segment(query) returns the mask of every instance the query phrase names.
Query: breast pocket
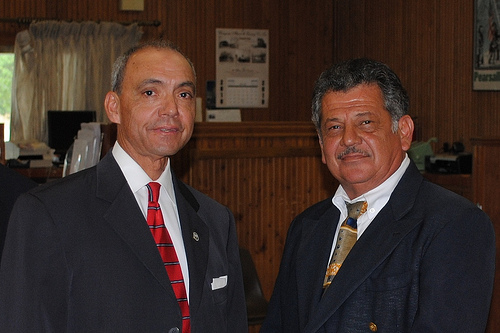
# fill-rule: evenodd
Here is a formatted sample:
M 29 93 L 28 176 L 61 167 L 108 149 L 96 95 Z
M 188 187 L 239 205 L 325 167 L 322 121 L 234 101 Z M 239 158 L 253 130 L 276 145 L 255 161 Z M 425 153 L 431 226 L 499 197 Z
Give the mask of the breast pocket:
M 382 276 L 377 278 L 373 278 L 369 279 L 366 286 L 366 290 L 370 292 L 381 292 L 395 290 L 407 287 L 411 283 L 412 277 L 412 273 L 408 271 L 401 274 L 390 276 Z
M 215 305 L 219 305 L 225 303 L 227 300 L 227 290 L 228 276 L 226 275 L 216 277 L 212 278 L 212 281 L 210 285 Z
M 418 282 L 413 280 L 413 275 L 410 271 L 402 274 L 381 277 L 367 281 L 365 291 L 366 298 L 368 305 L 367 313 L 370 314 L 372 322 L 376 323 L 379 328 L 384 328 L 384 331 L 393 332 L 404 332 L 411 324 L 415 315 L 418 301 Z

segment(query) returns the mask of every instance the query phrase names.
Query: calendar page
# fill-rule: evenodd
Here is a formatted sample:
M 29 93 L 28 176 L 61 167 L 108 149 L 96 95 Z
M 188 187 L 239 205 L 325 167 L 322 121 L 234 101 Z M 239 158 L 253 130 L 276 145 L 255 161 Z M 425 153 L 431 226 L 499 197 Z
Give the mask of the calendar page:
M 246 29 L 216 29 L 216 72 L 215 98 L 217 108 L 268 108 L 268 80 L 269 64 L 268 60 L 269 56 L 268 51 L 268 30 Z

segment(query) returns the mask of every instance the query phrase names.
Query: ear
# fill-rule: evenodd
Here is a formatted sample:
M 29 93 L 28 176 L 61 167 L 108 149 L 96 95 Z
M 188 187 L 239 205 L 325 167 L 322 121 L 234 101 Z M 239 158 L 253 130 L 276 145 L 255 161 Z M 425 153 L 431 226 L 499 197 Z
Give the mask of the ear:
M 413 121 L 409 115 L 405 115 L 398 121 L 399 130 L 398 130 L 401 142 L 402 148 L 405 152 L 406 151 L 410 148 L 412 140 L 414 128 L 414 124 Z
M 119 124 L 121 119 L 120 118 L 120 100 L 118 95 L 114 92 L 111 91 L 106 94 L 105 98 L 104 105 L 108 118 L 111 122 Z

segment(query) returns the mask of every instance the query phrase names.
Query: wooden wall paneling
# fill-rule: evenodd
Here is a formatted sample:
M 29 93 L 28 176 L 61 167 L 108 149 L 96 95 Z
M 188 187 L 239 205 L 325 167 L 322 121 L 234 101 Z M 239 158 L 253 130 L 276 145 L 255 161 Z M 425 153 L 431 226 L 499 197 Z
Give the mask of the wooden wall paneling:
M 454 38 L 449 38 L 456 33 L 454 24 L 449 24 L 451 23 L 440 15 L 439 16 L 435 28 L 440 33 L 437 35 L 436 62 L 440 65 L 435 69 L 437 74 L 436 78 L 439 95 L 435 102 L 434 123 L 439 125 L 435 129 L 435 133 L 441 145 L 446 141 L 453 141 L 453 130 L 454 124 L 453 111 L 455 103 L 454 99 L 455 95 L 453 80 L 452 79 L 455 73 L 454 61 L 453 42 Z M 440 3 L 437 4 L 438 13 L 442 13 L 446 4 Z M 453 17 L 454 8 L 448 8 L 451 17 Z M 445 89 L 446 85 L 449 85 L 449 89 Z
M 299 38 L 299 32 L 300 26 L 297 21 L 303 18 L 302 13 L 296 13 L 292 10 L 300 1 L 290 2 L 285 6 L 282 6 L 282 10 L 288 14 L 284 17 L 283 22 L 287 29 L 285 33 L 287 34 L 286 43 L 286 48 L 283 50 L 287 50 L 286 55 L 282 50 L 275 49 L 279 57 L 286 57 L 287 61 L 285 62 L 286 66 L 286 72 L 291 73 L 296 73 L 297 67 L 301 64 L 306 64 L 307 62 L 301 62 L 298 52 L 299 51 L 298 47 L 305 47 L 305 45 L 300 45 Z M 284 94 L 289 91 L 294 91 L 298 92 L 297 86 L 306 85 L 306 82 L 300 82 L 292 77 L 291 79 L 283 83 L 287 89 L 280 92 Z M 292 107 L 289 102 L 285 104 L 288 108 Z M 276 59 L 276 56 L 272 56 L 272 60 Z M 273 85 L 269 88 L 272 89 Z
M 144 38 L 167 37 L 180 44 L 197 67 L 199 96 L 204 99 L 205 81 L 215 77 L 215 61 L 214 36 L 216 27 L 270 29 L 270 107 L 266 109 L 242 109 L 243 121 L 308 121 L 310 112 L 310 98 L 314 81 L 322 70 L 333 62 L 356 56 L 376 57 L 394 67 L 408 88 L 412 103 L 412 115 L 416 115 L 420 123 L 422 140 L 437 135 L 440 141 L 436 148 L 446 141 L 451 142 L 462 138 L 470 151 L 469 139 L 481 135 L 499 135 L 500 117 L 498 110 L 500 99 L 498 92 L 472 91 L 473 2 L 458 6 L 451 0 L 412 0 L 406 1 L 386 0 L 375 3 L 365 0 L 351 2 L 314 0 L 306 3 L 281 0 L 238 3 L 230 0 L 147 1 L 143 12 L 118 11 L 118 0 L 68 2 L 64 0 L 18 0 L 4 1 L 0 4 L 4 18 L 31 17 L 82 20 L 161 20 L 161 27 L 144 27 Z M 13 43 L 15 34 L 27 26 L 0 22 L 0 43 Z
M 230 208 L 235 215 L 240 244 L 250 250 L 257 267 L 265 295 L 270 297 L 278 269 L 289 224 L 298 213 L 319 199 L 317 195 L 311 196 L 311 192 L 322 191 L 323 184 L 318 184 L 318 179 L 312 179 L 318 173 L 310 173 L 310 169 L 319 170 L 322 166 L 317 149 L 299 150 L 293 155 L 307 155 L 305 156 L 290 157 L 283 154 L 275 154 L 279 150 L 272 150 L 268 157 L 265 149 L 259 148 L 244 149 L 238 150 L 224 150 L 227 154 L 213 154 L 215 151 L 194 151 L 194 162 L 192 172 L 192 185 Z M 322 198 L 326 197 L 328 193 L 323 193 Z
M 310 117 L 310 103 L 313 83 L 318 76 L 332 60 L 333 44 L 332 1 L 313 0 L 306 3 L 283 0 L 274 1 L 240 2 L 229 0 L 197 0 L 175 1 L 151 0 L 145 1 L 145 11 L 118 11 L 118 0 L 113 0 L 68 2 L 64 0 L 19 0 L 9 1 L 2 13 L 4 18 L 34 17 L 67 20 L 92 20 L 125 22 L 136 21 L 162 21 L 160 27 L 143 27 L 143 40 L 162 36 L 176 42 L 196 66 L 198 77 L 198 96 L 205 100 L 205 81 L 215 79 L 215 28 L 232 28 L 269 29 L 270 37 L 270 62 L 269 87 L 270 91 L 269 108 L 261 109 L 242 109 L 242 117 L 244 121 L 308 121 Z M 28 27 L 24 25 L 0 23 L 0 43 L 13 45 L 16 33 Z
M 500 134 L 500 114 L 499 110 L 500 104 L 500 91 L 476 91 L 473 95 L 474 99 L 471 101 L 474 107 L 469 110 L 468 114 L 467 121 L 472 121 L 475 126 L 474 136 L 478 137 L 499 136 Z
M 500 137 L 484 137 L 482 138 L 472 138 L 473 152 L 473 189 L 474 201 L 488 214 L 492 221 L 495 229 L 497 244 L 495 283 L 490 311 L 488 327 L 486 331 L 488 333 L 498 332 L 500 329 L 500 241 L 500 207 L 497 200 L 500 196 L 500 172 L 498 166 L 498 161 L 500 161 Z
M 464 6 L 456 6 L 454 13 L 455 17 L 463 17 L 463 22 L 459 25 L 454 25 L 455 27 L 453 42 L 451 46 L 453 53 L 457 55 L 453 58 L 454 64 L 454 71 L 451 76 L 454 83 L 454 104 L 452 110 L 452 115 L 454 119 L 454 127 L 452 130 L 452 140 L 464 142 L 468 145 L 469 152 L 473 150 L 470 144 L 470 136 L 474 135 L 473 128 L 468 122 L 474 112 L 469 112 L 475 107 L 471 102 L 472 92 L 472 78 L 474 55 L 474 19 L 473 15 L 467 15 L 474 12 L 474 6 L 472 2 Z M 460 96 L 464 92 L 468 92 L 468 97 L 461 100 Z
M 286 73 L 291 73 L 289 67 L 291 62 L 289 60 L 288 56 L 291 44 L 291 40 L 288 36 L 289 30 L 289 23 L 286 15 L 276 15 L 276 13 L 287 13 L 289 10 L 289 2 L 282 2 L 278 8 L 275 8 L 275 13 L 272 20 L 276 26 L 275 34 L 270 34 L 270 68 L 275 68 L 275 71 L 271 71 L 269 76 L 270 82 L 269 99 L 270 109 L 272 113 L 275 109 L 277 100 L 280 104 L 280 108 L 289 110 L 291 96 L 286 100 L 282 102 L 278 96 L 294 95 L 290 93 L 293 91 L 291 87 L 298 78 L 295 76 L 286 77 Z M 279 57 L 286 57 L 287 61 L 279 61 Z M 281 114 L 277 120 L 280 120 L 286 117 L 285 115 Z M 286 38 L 279 37 L 281 36 L 286 36 Z M 278 56 L 274 55 L 278 52 Z
M 412 116 L 416 116 L 419 127 L 418 138 L 424 140 L 434 136 L 438 136 L 439 142 L 433 146 L 437 152 L 444 142 L 463 140 L 467 150 L 471 151 L 470 137 L 500 134 L 500 121 L 500 96 L 498 92 L 472 91 L 473 29 L 474 1 L 458 6 L 450 0 L 441 1 L 431 0 L 420 1 L 412 0 L 403 2 L 392 0 L 374 3 L 366 0 L 354 3 L 337 0 L 334 5 L 336 10 L 334 14 L 334 62 L 351 57 L 367 56 L 386 62 L 398 73 L 409 92 L 411 103 L 410 111 Z
M 387 37 L 383 41 L 373 38 L 366 38 L 365 43 L 366 47 L 365 52 L 368 51 L 370 57 L 386 63 L 395 69 L 398 68 L 402 61 L 401 53 L 402 37 L 402 24 L 400 23 L 403 2 L 391 2 L 390 7 L 387 0 L 382 3 L 378 1 L 365 1 L 366 10 L 365 25 L 366 30 L 375 30 L 380 34 Z M 397 53 L 400 57 L 394 57 Z
M 206 1 L 206 9 L 201 5 L 203 1 L 197 1 L 196 5 L 195 14 L 191 18 L 190 23 L 195 30 L 194 35 L 199 36 L 198 43 L 190 43 L 191 47 L 186 52 L 191 59 L 196 59 L 195 68 L 204 70 L 204 80 L 197 83 L 197 94 L 200 96 L 205 96 L 204 92 L 206 85 L 206 81 L 213 77 L 213 74 L 209 74 L 209 71 L 215 67 L 215 30 L 212 26 L 216 14 L 216 10 L 211 1 Z M 202 98 L 202 109 L 205 110 L 206 106 L 205 98 Z M 213 6 L 208 6 L 211 2 Z M 205 117 L 205 112 L 203 112 L 203 117 Z M 196 25 L 192 23 L 196 21 Z
M 421 15 L 404 15 L 403 45 L 401 52 L 403 59 L 402 68 L 398 70 L 398 74 L 409 93 L 410 101 L 410 115 L 414 118 L 415 124 L 415 128 L 414 139 L 418 141 L 427 141 L 429 133 L 436 133 L 437 125 L 432 111 L 435 107 L 436 74 L 435 69 L 436 65 L 434 61 L 436 48 L 434 44 L 436 39 L 436 34 L 434 29 L 436 18 L 436 8 L 432 5 L 427 3 L 416 10 L 414 3 L 405 2 L 403 12 L 408 13 L 416 11 L 421 12 Z M 416 96 L 428 96 L 424 99 L 420 99 Z M 426 134 L 421 133 L 424 127 L 426 130 Z M 418 57 L 411 56 L 418 53 Z
M 333 13 L 332 23 L 333 27 L 333 57 L 332 62 L 339 62 L 351 58 L 355 58 L 363 55 L 365 47 L 365 30 L 364 17 L 364 3 L 360 1 L 349 2 L 345 1 L 334 1 L 332 13 Z
M 86 15 L 83 13 L 89 13 L 89 3 L 88 3 L 81 1 L 76 1 L 75 3 L 70 6 L 66 5 L 67 18 L 68 17 L 73 17 L 77 18 L 81 20 L 83 15 Z M 96 7 L 93 8 L 102 8 L 101 10 L 104 12 L 112 13 L 113 11 L 110 7 L 110 3 L 104 4 L 105 3 L 97 4 L 99 3 L 95 3 L 92 5 Z M 101 4 L 105 6 L 104 8 L 100 7 Z M 100 17 L 96 16 L 96 20 Z M 66 2 L 67 5 L 70 2 Z

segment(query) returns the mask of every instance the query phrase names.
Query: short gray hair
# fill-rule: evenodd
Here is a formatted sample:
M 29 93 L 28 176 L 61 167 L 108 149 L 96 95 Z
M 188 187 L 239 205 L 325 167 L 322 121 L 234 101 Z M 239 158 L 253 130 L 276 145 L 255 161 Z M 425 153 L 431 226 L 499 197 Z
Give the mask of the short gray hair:
M 391 115 L 393 132 L 398 131 L 398 122 L 403 116 L 408 114 L 409 108 L 409 98 L 406 91 L 397 75 L 386 65 L 380 62 L 365 58 L 359 58 L 342 62 L 333 66 L 322 73 L 315 84 L 312 102 L 312 120 L 319 134 L 321 135 L 321 115 L 323 98 L 327 92 L 346 92 L 355 87 L 361 84 L 376 84 L 381 89 L 386 109 Z
M 138 45 L 131 48 L 119 57 L 118 57 L 114 63 L 112 72 L 111 77 L 111 90 L 115 92 L 119 95 L 121 94 L 126 65 L 131 56 L 137 52 L 146 48 L 165 49 L 174 51 L 180 54 L 186 59 L 190 66 L 192 70 L 194 76 L 196 81 L 196 74 L 194 66 L 190 59 L 182 52 L 178 46 L 170 41 L 158 39 L 159 40 L 152 40 Z

